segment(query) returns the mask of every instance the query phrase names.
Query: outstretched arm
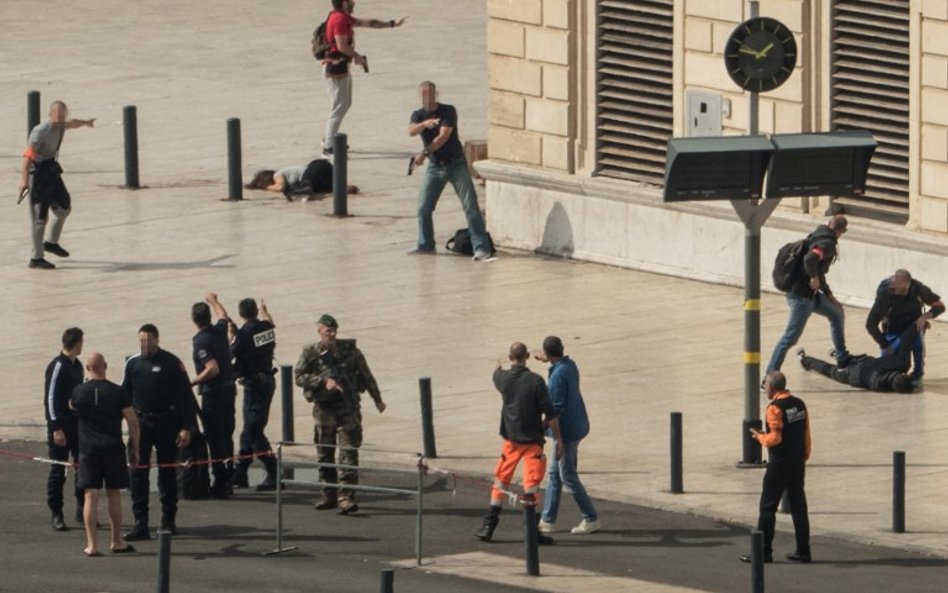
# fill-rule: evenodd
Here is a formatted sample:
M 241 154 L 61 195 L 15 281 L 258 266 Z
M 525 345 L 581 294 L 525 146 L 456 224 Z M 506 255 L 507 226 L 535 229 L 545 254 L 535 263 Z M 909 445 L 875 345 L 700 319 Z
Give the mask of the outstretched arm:
M 378 28 L 393 28 L 402 26 L 409 16 L 403 16 L 399 18 L 391 20 L 367 19 L 363 19 L 353 18 L 353 25 L 357 27 Z

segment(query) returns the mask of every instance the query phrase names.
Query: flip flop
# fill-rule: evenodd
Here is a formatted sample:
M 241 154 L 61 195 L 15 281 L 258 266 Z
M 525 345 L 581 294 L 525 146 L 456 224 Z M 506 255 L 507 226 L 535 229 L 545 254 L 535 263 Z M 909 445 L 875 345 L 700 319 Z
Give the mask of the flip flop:
M 84 550 L 83 549 L 83 553 L 88 557 L 98 557 L 102 555 L 97 551 L 92 553 L 89 553 Z
M 137 551 L 135 547 L 129 544 L 124 547 L 119 549 L 115 549 L 111 550 L 111 553 L 116 554 L 132 553 Z

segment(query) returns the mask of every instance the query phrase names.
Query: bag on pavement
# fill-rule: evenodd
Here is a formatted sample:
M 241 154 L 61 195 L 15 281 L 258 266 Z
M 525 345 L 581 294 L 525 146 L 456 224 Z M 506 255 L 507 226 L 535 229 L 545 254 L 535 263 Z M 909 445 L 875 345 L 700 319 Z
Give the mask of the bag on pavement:
M 453 237 L 447 241 L 446 246 L 447 250 L 457 254 L 473 256 L 474 250 L 469 231 L 467 228 L 457 230 Z M 492 256 L 496 251 L 491 236 L 487 233 L 489 249 Z

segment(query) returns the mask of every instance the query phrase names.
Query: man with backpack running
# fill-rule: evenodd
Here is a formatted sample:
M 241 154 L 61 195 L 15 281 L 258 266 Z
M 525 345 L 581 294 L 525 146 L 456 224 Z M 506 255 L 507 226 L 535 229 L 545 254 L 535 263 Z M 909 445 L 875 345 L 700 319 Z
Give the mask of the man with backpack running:
M 802 261 L 791 277 L 786 296 L 790 311 L 785 332 L 776 345 L 766 370 L 767 374 L 780 369 L 788 352 L 798 341 L 804 330 L 809 317 L 814 313 L 824 316 L 829 320 L 836 361 L 839 367 L 845 367 L 851 358 L 846 347 L 844 329 L 844 313 L 842 307 L 833 295 L 826 281 L 826 274 L 838 255 L 837 241 L 847 230 L 847 219 L 839 213 L 830 218 L 827 224 L 818 226 L 806 239 Z

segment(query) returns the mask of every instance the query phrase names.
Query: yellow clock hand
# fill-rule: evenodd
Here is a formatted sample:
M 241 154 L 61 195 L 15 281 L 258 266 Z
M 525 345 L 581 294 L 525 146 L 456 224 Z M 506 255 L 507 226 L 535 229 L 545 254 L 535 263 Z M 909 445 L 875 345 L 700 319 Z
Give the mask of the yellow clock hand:
M 752 55 L 756 58 L 758 57 L 758 52 L 747 46 L 741 46 L 739 49 L 739 53 L 749 54 Z
M 758 59 L 761 58 L 766 57 L 767 53 L 774 47 L 774 42 L 771 42 L 759 52 L 757 52 L 757 55 Z

